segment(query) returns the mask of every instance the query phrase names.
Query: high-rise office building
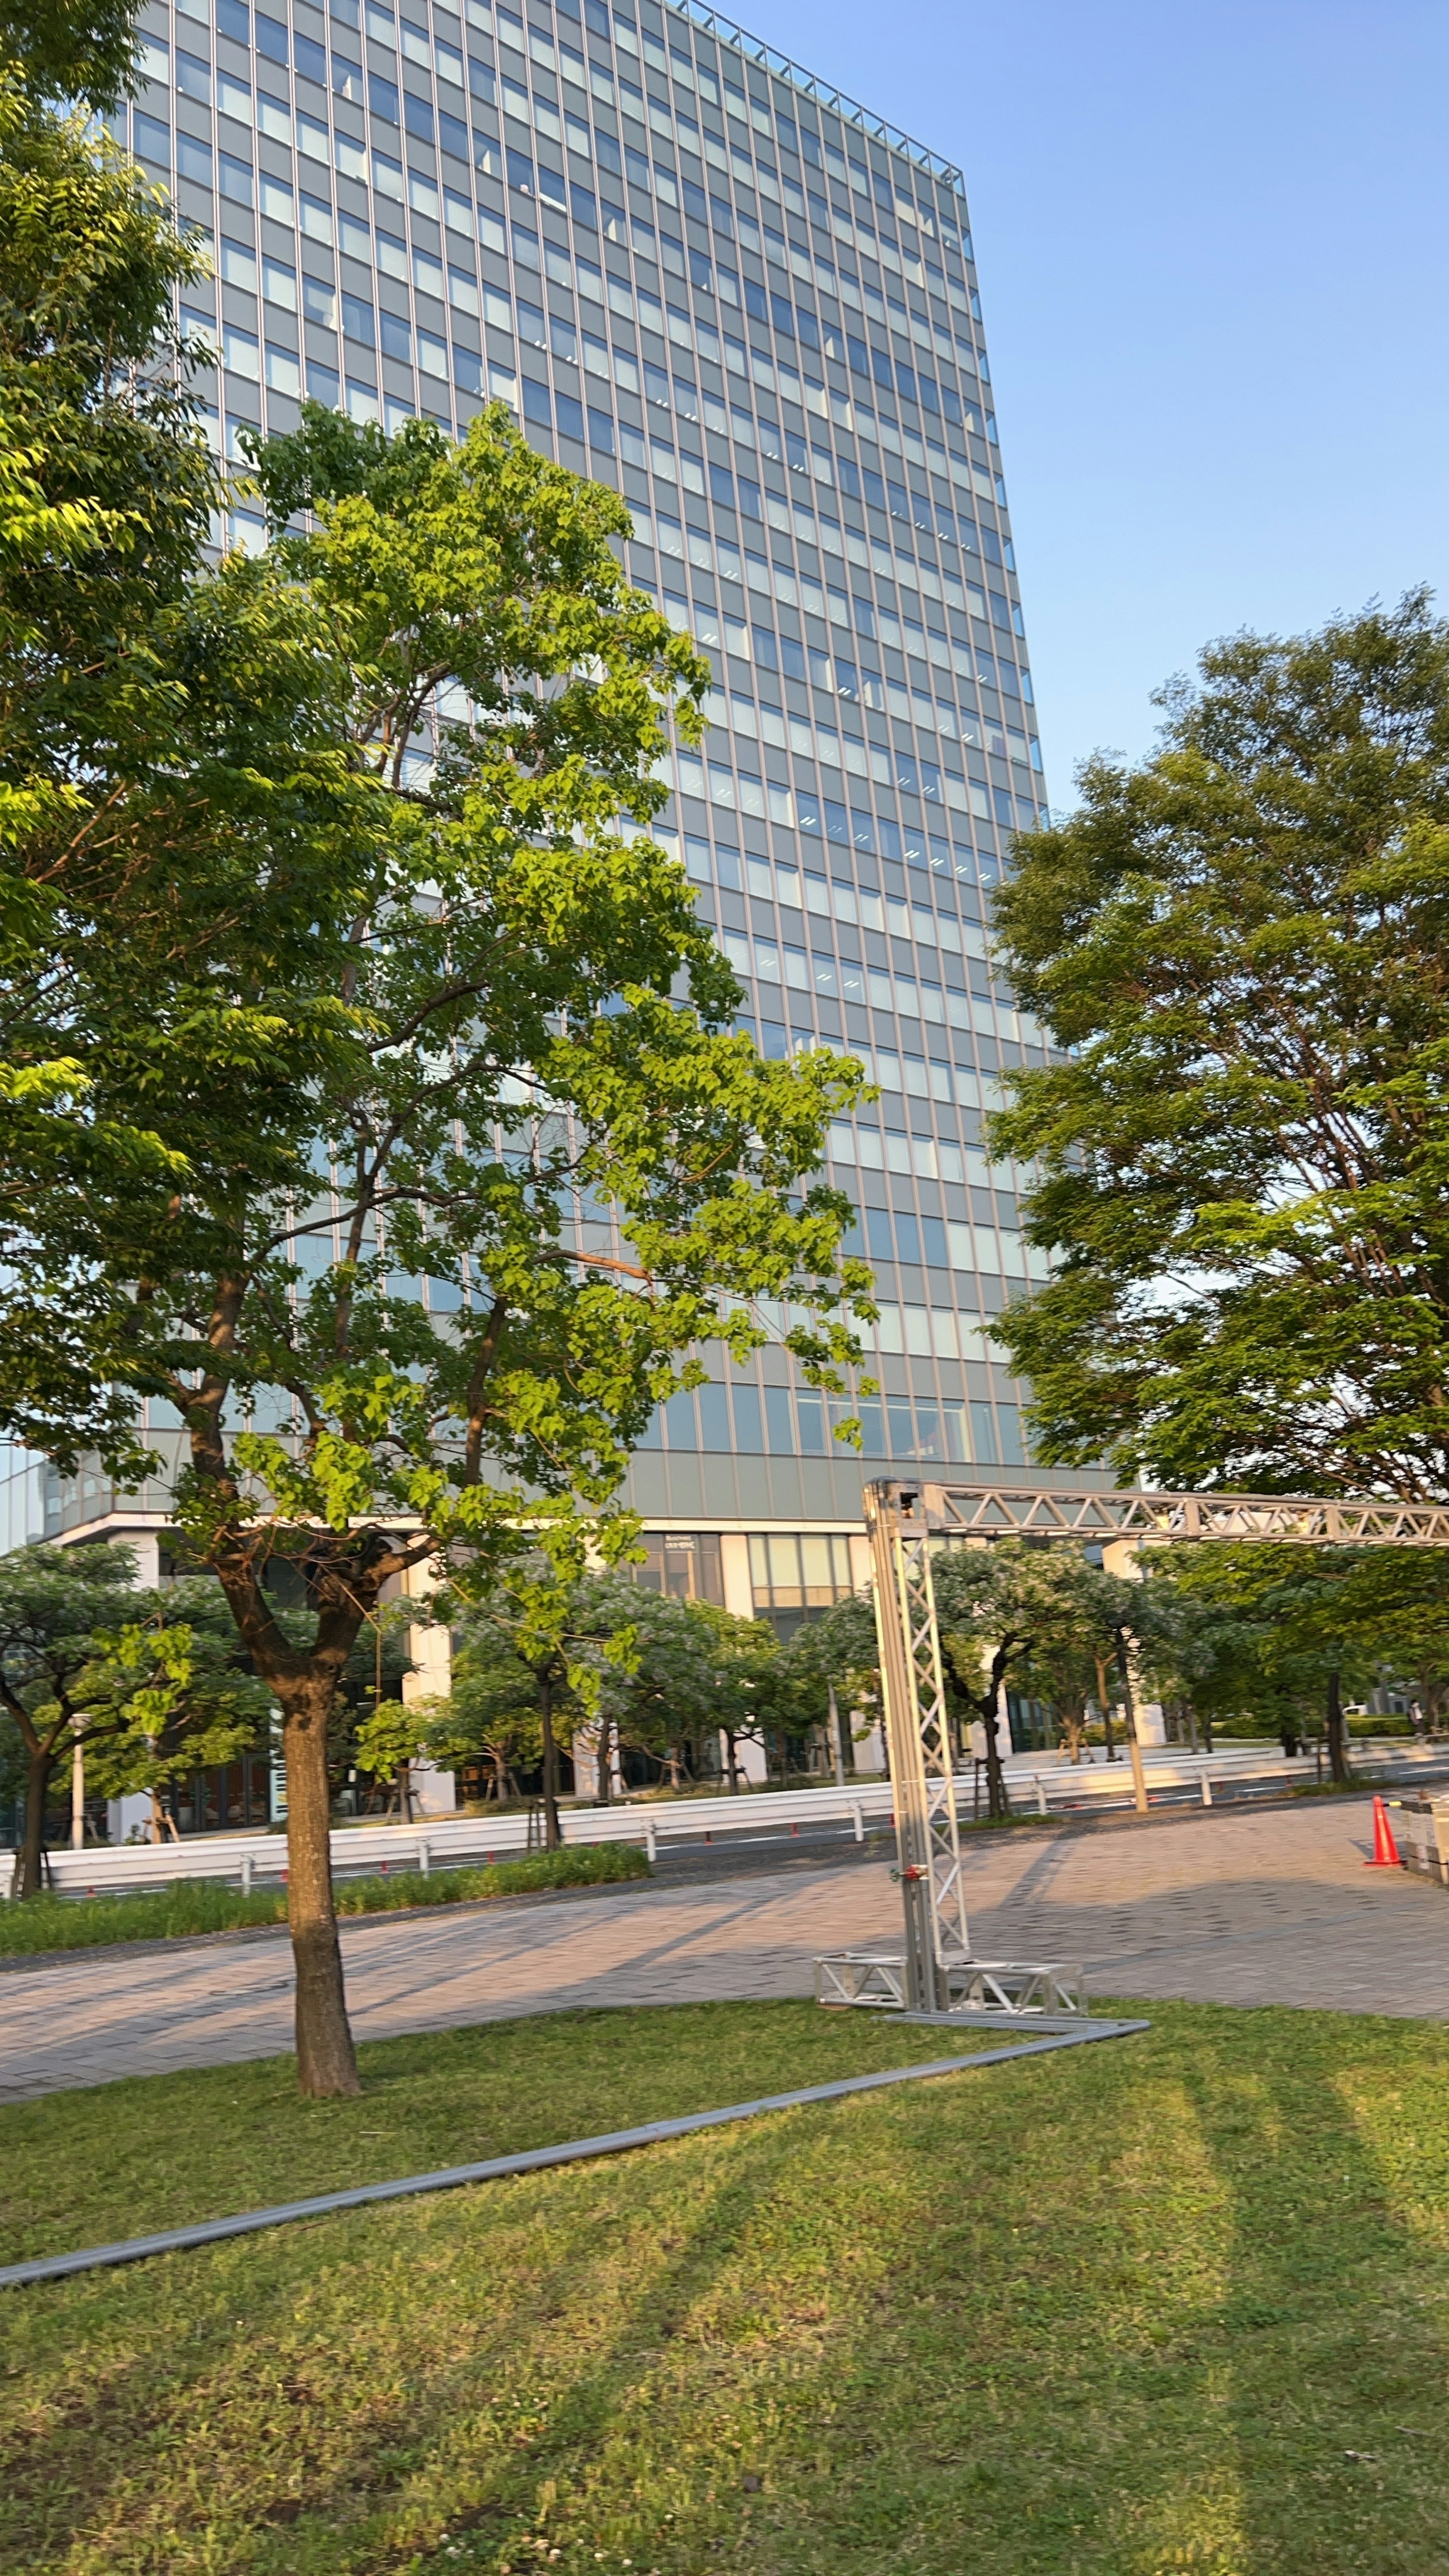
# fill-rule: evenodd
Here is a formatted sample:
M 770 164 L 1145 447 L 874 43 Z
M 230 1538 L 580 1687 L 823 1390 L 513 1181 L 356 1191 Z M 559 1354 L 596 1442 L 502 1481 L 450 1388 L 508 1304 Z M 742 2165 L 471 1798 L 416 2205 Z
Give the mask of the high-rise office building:
M 417 412 L 458 430 L 489 397 L 508 401 L 535 446 L 622 491 L 633 513 L 630 575 L 709 650 L 717 678 L 704 754 L 679 754 L 659 833 L 678 854 L 746 989 L 749 1023 L 769 1056 L 820 1043 L 864 1057 L 882 1098 L 830 1136 L 834 1174 L 855 1199 L 880 1298 L 879 1401 L 865 1406 L 865 1457 L 832 1442 L 828 1405 L 774 1352 L 668 1404 L 632 1468 L 632 1497 L 648 1522 L 651 1578 L 788 1623 L 862 1579 L 861 1477 L 920 1462 L 1024 1469 L 1018 1393 L 981 1326 L 1030 1276 L 1011 1174 L 984 1159 L 980 1116 L 1001 1066 L 1039 1058 L 1040 1038 L 990 976 L 982 924 L 1006 839 L 1042 811 L 1041 762 L 961 171 L 711 12 L 642 0 L 435 0 L 290 0 L 147 0 L 140 19 L 146 80 L 124 129 L 134 153 L 213 243 L 216 286 L 188 294 L 182 319 L 215 342 L 212 435 L 229 458 L 245 425 L 293 428 L 303 393 L 390 428 Z M 131 1498 L 27 1464 L 10 1481 L 5 1545 L 35 1532 L 164 1531 L 164 1487 Z M 243 507 L 230 522 L 234 543 L 263 539 Z

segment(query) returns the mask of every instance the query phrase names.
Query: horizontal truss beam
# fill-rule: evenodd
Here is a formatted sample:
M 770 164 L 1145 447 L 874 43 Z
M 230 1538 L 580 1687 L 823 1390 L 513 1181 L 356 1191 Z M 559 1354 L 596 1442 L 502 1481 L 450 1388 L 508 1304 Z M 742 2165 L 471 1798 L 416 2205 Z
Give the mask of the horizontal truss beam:
M 1295 1496 L 1098 1490 L 1068 1484 L 1018 1487 L 992 1482 L 921 1480 L 876 1485 L 909 1519 L 922 1514 L 932 1535 L 1071 1539 L 1091 1543 L 1126 1539 L 1422 1547 L 1449 1547 L 1449 1504 Z

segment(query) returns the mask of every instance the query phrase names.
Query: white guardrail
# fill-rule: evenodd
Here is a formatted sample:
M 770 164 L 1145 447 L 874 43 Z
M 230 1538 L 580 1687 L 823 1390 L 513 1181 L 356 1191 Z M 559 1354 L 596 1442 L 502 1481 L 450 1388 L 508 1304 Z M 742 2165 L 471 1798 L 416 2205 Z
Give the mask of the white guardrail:
M 778 1838 L 814 1826 L 850 1826 L 856 1841 L 891 1824 L 894 1794 L 888 1781 L 854 1780 L 841 1787 L 769 1792 L 564 1808 L 560 1820 L 565 1844 L 621 1842 L 644 1846 L 651 1859 L 672 1841 L 708 1842 L 742 1834 Z M 173 1842 L 51 1850 L 47 1859 L 55 1891 L 76 1898 L 207 1878 L 252 1887 L 283 1882 L 288 1867 L 285 1834 L 280 1832 L 192 1836 Z M 529 1848 L 529 1817 L 520 1811 L 337 1828 L 331 1835 L 332 1866 L 337 1878 L 475 1864 L 517 1855 Z M 1249 1745 L 1204 1755 L 1157 1747 L 1143 1750 L 1148 1796 L 1211 1805 L 1216 1794 L 1267 1794 L 1316 1777 L 1314 1755 L 1288 1757 Z M 1003 1765 L 1014 1813 L 1058 1815 L 1131 1805 L 1133 1780 L 1125 1753 L 1110 1765 L 1100 1754 L 1076 1767 L 1059 1756 L 1015 1754 Z M 1394 1740 L 1358 1741 L 1353 1748 L 1355 1764 L 1407 1786 L 1418 1775 L 1449 1768 L 1449 1749 Z M 965 1773 L 957 1778 L 958 1812 L 966 1820 L 985 1785 Z M 0 1854 L 0 1894 L 9 1895 L 13 1874 Z

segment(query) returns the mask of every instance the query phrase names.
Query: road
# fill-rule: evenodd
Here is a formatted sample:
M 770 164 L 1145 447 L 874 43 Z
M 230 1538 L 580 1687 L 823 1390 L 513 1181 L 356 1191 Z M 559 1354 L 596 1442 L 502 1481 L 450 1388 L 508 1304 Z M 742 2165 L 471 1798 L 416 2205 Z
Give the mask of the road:
M 1189 1816 L 1082 1833 L 1059 1830 L 971 1838 L 964 1858 L 975 1951 L 985 1957 L 1085 1962 L 1095 1993 L 1254 2005 L 1280 2003 L 1406 2015 L 1449 2016 L 1449 1891 L 1401 1873 L 1365 1870 L 1372 1814 L 1367 1799 Z M 898 1896 L 884 1858 L 669 1879 L 566 1898 L 348 1921 L 341 1935 L 357 2036 L 370 2039 L 552 2009 L 808 1995 L 815 1952 L 850 1945 L 891 1944 L 898 1934 Z M 291 1974 L 285 1935 L 269 1933 L 87 1954 L 0 1972 L 0 2101 L 153 2072 L 281 2053 L 290 2046 Z

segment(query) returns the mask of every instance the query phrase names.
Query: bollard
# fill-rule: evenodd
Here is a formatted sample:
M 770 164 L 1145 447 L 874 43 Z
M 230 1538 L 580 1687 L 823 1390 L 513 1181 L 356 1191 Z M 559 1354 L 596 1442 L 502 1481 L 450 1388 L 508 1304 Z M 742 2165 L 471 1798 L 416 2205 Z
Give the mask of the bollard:
M 248 1899 L 253 1891 L 253 1856 L 249 1853 L 244 1853 L 241 1862 L 241 1893 Z
M 430 1874 L 430 1851 L 427 1839 L 419 1836 L 417 1859 L 419 1873 L 425 1877 Z
M 860 1845 L 864 1840 L 864 1824 L 862 1808 L 858 1802 L 852 1802 L 851 1809 L 855 1841 Z
M 645 1818 L 646 1853 L 651 1866 L 657 1861 L 657 1831 L 652 1818 Z
M 1201 1791 L 1202 1803 L 1204 1807 L 1211 1808 L 1213 1804 L 1212 1788 L 1209 1775 L 1204 1771 L 1201 1777 Z
M 1037 1810 L 1039 1814 L 1044 1817 L 1048 1815 L 1048 1805 L 1043 1782 L 1040 1775 L 1034 1775 L 1036 1794 Z

